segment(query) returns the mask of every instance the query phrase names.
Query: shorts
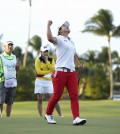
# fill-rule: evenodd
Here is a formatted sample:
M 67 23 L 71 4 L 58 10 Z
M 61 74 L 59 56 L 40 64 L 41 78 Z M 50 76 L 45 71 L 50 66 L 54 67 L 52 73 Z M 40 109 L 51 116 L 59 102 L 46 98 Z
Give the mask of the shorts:
M 46 80 L 41 80 L 36 78 L 35 82 L 35 86 L 34 93 L 37 94 L 37 93 L 42 94 L 48 94 L 46 93 L 51 94 L 53 93 L 53 86 L 52 81 Z
M 9 105 L 13 104 L 14 99 L 16 92 L 16 88 L 15 87 L 13 88 L 6 88 L 4 87 L 4 83 L 2 83 L 4 82 L 0 83 L 0 104 L 4 104 L 5 103 Z

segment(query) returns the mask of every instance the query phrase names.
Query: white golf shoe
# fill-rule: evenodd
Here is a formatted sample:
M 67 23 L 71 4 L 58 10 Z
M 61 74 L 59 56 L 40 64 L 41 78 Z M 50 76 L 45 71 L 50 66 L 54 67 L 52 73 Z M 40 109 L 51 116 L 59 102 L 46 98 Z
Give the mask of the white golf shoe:
M 76 117 L 73 121 L 73 125 L 84 125 L 86 123 L 86 119 L 81 119 L 80 117 Z
M 56 124 L 56 122 L 53 117 L 54 116 L 45 114 L 45 118 L 49 124 Z

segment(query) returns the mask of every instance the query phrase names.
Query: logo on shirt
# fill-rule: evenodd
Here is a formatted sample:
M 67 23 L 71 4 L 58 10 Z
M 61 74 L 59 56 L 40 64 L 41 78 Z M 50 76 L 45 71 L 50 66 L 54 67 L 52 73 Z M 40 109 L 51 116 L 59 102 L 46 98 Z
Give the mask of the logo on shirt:
M 70 42 L 74 45 L 73 41 Z

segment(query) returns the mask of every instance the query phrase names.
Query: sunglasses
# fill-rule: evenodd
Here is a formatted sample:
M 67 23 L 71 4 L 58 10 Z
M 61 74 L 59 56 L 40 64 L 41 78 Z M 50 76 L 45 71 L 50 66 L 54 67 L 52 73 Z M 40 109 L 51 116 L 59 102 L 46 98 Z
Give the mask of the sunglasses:
M 46 52 L 48 52 L 48 50 L 43 51 Z
M 8 46 L 12 46 L 14 45 L 10 43 L 9 45 L 8 43 Z

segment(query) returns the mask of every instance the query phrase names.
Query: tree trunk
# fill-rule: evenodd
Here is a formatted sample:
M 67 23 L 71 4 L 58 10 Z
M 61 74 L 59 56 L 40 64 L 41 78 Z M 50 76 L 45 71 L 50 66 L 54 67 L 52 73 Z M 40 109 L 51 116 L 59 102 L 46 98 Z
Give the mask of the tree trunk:
M 30 38 L 30 34 L 31 22 L 31 8 L 32 4 L 31 6 L 31 0 L 29 0 L 29 19 L 28 32 L 28 40 L 27 45 L 25 51 L 23 62 L 23 67 L 26 67 L 27 56 L 29 43 Z
M 110 40 L 110 35 L 108 38 L 108 42 L 109 46 L 108 49 L 109 63 L 109 70 L 110 84 L 110 97 L 108 98 L 112 99 L 113 97 L 113 77 L 112 66 L 112 62 L 111 53 Z

